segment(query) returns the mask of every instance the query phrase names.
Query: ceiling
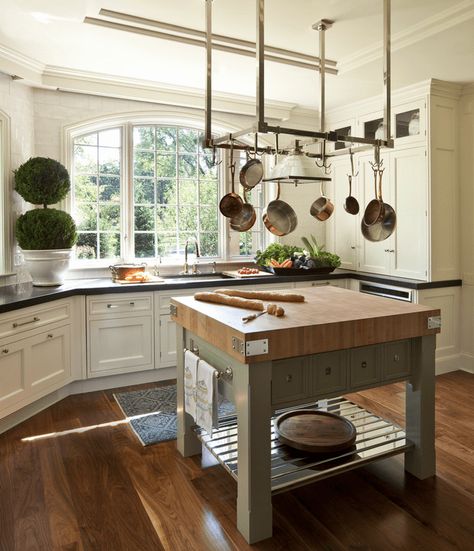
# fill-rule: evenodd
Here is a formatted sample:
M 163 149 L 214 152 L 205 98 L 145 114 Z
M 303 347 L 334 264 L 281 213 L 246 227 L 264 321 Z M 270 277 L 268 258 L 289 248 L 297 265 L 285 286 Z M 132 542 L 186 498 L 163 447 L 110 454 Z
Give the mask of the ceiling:
M 97 17 L 101 8 L 125 12 L 170 23 L 204 30 L 204 0 L 140 0 L 14 0 L 0 0 L 0 52 L 11 51 L 23 59 L 31 59 L 38 67 L 69 71 L 92 72 L 128 79 L 202 90 L 204 86 L 205 52 L 199 47 L 83 24 L 84 16 Z M 272 0 L 266 2 L 265 44 L 318 56 L 318 33 L 310 28 L 313 23 L 322 18 L 332 19 L 336 23 L 326 34 L 326 56 L 337 61 L 340 75 L 327 77 L 327 103 L 329 108 L 379 93 L 382 89 L 382 0 Z M 392 36 L 393 40 L 392 87 L 396 88 L 430 78 L 459 82 L 474 82 L 474 0 L 392 0 Z M 266 98 L 312 108 L 318 108 L 318 76 L 310 70 L 266 62 Z M 213 85 L 215 91 L 250 96 L 255 95 L 255 63 L 253 59 L 216 51 L 213 55 Z M 255 41 L 255 0 L 213 0 L 213 32 Z

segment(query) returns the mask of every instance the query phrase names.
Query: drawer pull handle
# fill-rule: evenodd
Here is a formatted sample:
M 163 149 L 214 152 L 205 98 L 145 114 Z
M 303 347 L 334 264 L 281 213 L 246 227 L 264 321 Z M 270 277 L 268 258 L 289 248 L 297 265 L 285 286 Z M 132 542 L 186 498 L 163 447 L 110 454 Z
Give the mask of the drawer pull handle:
M 3 349 L 2 350 L 2 354 L 7 354 L 9 353 L 9 349 L 5 348 Z
M 312 284 L 313 288 L 315 286 L 323 286 L 330 285 L 330 283 L 328 282 L 316 283 L 318 282 L 313 282 Z
M 366 368 L 367 367 L 367 363 L 368 362 L 365 361 L 361 362 L 361 366 L 362 368 Z
M 135 302 L 130 302 L 130 304 L 129 302 L 130 306 L 135 306 Z
M 292 375 L 290 374 L 289 373 L 286 377 L 286 382 L 290 383 L 291 381 L 292 383 Z
M 120 306 L 121 305 L 107 304 L 107 308 L 110 309 L 115 308 L 119 308 Z
M 325 375 L 330 375 L 332 370 L 332 368 L 330 367 L 326 367 L 325 370 Z
M 354 250 L 357 248 L 354 246 L 349 247 L 353 250 Z
M 53 337 L 53 334 L 47 334 L 47 338 L 50 339 L 54 338 Z
M 33 323 L 40 321 L 40 318 L 35 316 L 32 320 L 29 320 L 25 322 L 19 323 L 15 322 L 12 324 L 13 328 L 15 328 L 19 327 Z
M 400 360 L 400 356 L 397 354 L 395 354 L 394 357 L 394 361 L 397 362 Z

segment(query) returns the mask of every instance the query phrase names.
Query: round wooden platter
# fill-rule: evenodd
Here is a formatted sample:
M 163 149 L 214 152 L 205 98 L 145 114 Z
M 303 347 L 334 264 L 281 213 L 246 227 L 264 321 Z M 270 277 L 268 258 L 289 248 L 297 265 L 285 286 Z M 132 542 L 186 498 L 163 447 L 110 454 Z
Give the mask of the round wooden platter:
M 275 430 L 279 440 L 292 448 L 313 453 L 329 453 L 341 451 L 350 448 L 356 440 L 356 429 L 352 423 L 339 415 L 327 412 L 310 409 L 301 409 L 287 412 L 278 417 L 275 421 Z

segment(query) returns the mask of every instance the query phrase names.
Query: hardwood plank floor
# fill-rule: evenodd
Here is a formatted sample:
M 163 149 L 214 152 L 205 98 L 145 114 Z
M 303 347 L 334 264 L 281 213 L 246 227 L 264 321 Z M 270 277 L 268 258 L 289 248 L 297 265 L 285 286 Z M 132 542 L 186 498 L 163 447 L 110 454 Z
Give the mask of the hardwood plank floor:
M 376 550 L 391 551 L 455 550 L 468 551 L 474 548 L 474 414 L 472 403 L 474 376 L 461 371 L 438 376 L 436 409 L 437 476 L 424 482 L 404 473 L 402 458 L 398 456 L 274 497 L 274 537 L 253 546 L 248 546 L 236 529 L 236 483 L 218 466 L 202 470 L 199 457 L 183 459 L 177 451 L 175 441 L 143 448 L 127 424 L 121 423 L 123 416 L 113 397 L 113 390 L 69 397 L 0 436 L 0 551 L 161 551 L 223 551 L 256 549 L 260 551 Z M 404 384 L 396 384 L 351 395 L 351 399 L 396 422 L 404 423 Z M 50 435 L 40 439 L 22 440 L 36 435 Z

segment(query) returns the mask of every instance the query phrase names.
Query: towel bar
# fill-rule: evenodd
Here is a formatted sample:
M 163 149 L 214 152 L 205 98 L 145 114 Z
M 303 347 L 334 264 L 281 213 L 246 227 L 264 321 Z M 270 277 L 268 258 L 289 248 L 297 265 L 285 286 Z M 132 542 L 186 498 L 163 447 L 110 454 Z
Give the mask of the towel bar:
M 215 377 L 218 379 L 225 379 L 232 380 L 233 376 L 233 371 L 232 369 L 229 365 L 226 369 L 220 370 L 216 368 Z M 199 356 L 199 348 L 196 346 L 194 346 L 194 343 L 191 339 L 190 344 L 190 349 L 184 348 L 184 354 L 186 351 L 190 351 L 198 356 Z

